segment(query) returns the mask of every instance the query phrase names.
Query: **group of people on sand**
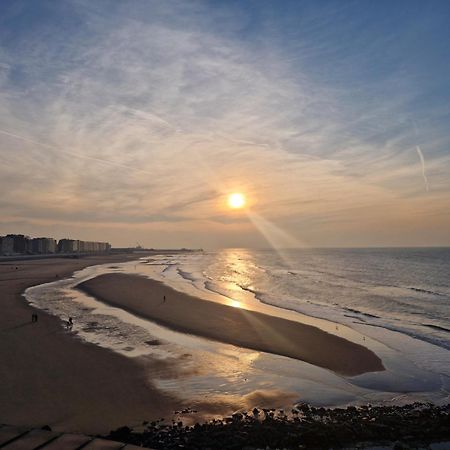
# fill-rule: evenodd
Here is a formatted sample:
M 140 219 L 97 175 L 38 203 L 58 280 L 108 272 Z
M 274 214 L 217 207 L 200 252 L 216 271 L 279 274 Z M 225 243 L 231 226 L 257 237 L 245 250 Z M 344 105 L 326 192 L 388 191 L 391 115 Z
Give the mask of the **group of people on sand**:
M 66 323 L 66 328 L 68 329 L 72 329 L 73 327 L 73 321 L 72 317 L 69 317 L 68 321 Z M 34 323 L 35 323 L 38 321 L 38 317 L 37 313 L 32 313 L 32 318 L 31 322 Z

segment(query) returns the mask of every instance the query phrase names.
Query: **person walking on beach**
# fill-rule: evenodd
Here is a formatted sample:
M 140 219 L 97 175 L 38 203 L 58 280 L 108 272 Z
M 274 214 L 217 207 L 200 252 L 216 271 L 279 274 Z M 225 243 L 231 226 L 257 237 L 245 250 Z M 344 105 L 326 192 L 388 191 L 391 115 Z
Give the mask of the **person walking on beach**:
M 73 321 L 72 317 L 69 317 L 67 324 L 67 328 L 70 329 L 72 329 L 73 325 Z
M 36 313 L 33 313 L 32 316 L 32 323 L 34 323 L 38 321 L 38 317 Z
M 163 299 L 163 304 L 166 300 L 166 297 L 164 294 Z

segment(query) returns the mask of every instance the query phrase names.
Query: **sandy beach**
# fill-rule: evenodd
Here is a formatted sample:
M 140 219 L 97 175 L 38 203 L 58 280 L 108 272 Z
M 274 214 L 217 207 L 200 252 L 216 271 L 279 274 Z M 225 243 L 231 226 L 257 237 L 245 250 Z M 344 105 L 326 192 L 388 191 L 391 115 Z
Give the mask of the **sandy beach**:
M 56 430 L 90 433 L 106 432 L 117 426 L 136 423 L 143 420 L 170 416 L 178 401 L 158 391 L 145 376 L 146 371 L 140 361 L 130 359 L 93 345 L 87 344 L 67 333 L 64 329 L 60 320 L 28 305 L 22 294 L 27 287 L 69 276 L 75 271 L 91 265 L 129 260 L 136 256 L 112 256 L 90 257 L 79 259 L 49 259 L 0 263 L 0 414 L 0 423 L 33 426 L 49 425 Z M 39 321 L 35 324 L 30 323 L 32 312 L 37 312 Z
M 192 334 L 250 349 L 286 356 L 307 362 L 314 365 L 331 370 L 341 375 L 352 376 L 385 370 L 379 357 L 366 347 L 325 332 L 315 327 L 297 322 L 203 300 L 177 291 L 157 281 L 138 276 L 122 274 L 104 274 L 80 284 L 78 288 L 106 303 L 119 307 L 147 319 L 180 332 Z

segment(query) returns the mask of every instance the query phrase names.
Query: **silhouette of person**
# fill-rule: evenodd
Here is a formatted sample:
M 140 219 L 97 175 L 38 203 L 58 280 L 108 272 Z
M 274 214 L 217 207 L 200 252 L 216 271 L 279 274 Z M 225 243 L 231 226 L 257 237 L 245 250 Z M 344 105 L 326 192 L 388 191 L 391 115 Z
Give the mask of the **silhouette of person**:
M 68 323 L 67 324 L 68 328 L 72 328 L 73 326 L 73 321 L 72 317 L 69 317 Z
M 166 300 L 166 297 L 164 294 L 163 299 L 163 304 Z

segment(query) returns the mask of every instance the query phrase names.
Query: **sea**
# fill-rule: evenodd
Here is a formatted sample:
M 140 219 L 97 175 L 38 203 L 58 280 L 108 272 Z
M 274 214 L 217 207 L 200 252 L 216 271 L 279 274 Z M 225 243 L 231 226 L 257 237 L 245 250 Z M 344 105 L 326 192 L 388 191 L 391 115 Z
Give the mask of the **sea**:
M 218 397 L 236 400 L 236 407 L 251 407 L 261 396 L 251 396 L 255 392 L 286 392 L 290 402 L 303 401 L 326 406 L 339 406 L 370 401 L 376 403 L 418 401 L 449 402 L 450 396 L 450 248 L 290 249 L 239 249 L 208 251 L 177 252 L 143 257 L 131 262 L 91 267 L 78 272 L 71 278 L 28 289 L 25 295 L 30 303 L 60 317 L 74 317 L 76 325 L 72 331 L 79 338 L 133 357 L 152 354 L 164 359 L 169 355 L 190 355 L 189 367 L 199 366 L 204 369 L 188 371 L 184 379 L 161 377 L 159 385 L 162 389 L 181 392 L 192 400 L 198 397 Z M 327 331 L 369 347 L 382 358 L 387 371 L 348 378 L 284 357 L 243 349 L 168 330 L 90 298 L 76 289 L 77 284 L 100 274 L 112 272 L 139 274 L 160 281 L 177 290 L 208 300 L 288 318 L 317 326 Z M 144 345 L 156 338 L 168 345 Z
M 271 250 L 230 249 L 199 254 L 182 254 L 160 259 L 152 264 L 163 265 L 160 278 L 172 283 L 181 277 L 185 283 L 190 283 L 199 291 L 211 291 L 233 299 L 248 291 L 261 303 L 347 324 L 357 320 L 370 325 L 400 332 L 450 350 L 450 248 L 444 248 L 380 248 L 370 249 L 309 249 L 276 251 Z

